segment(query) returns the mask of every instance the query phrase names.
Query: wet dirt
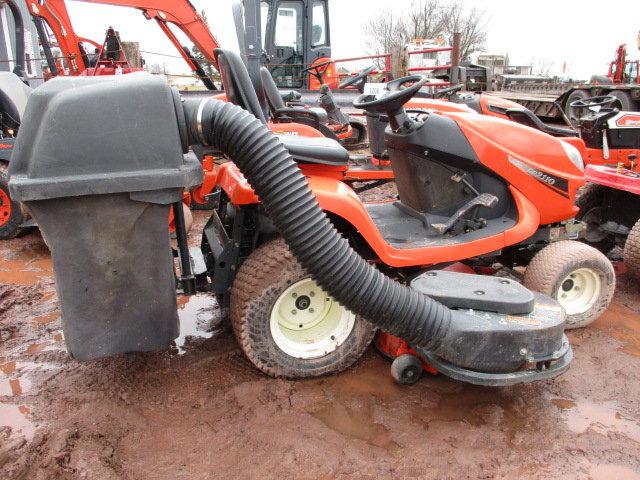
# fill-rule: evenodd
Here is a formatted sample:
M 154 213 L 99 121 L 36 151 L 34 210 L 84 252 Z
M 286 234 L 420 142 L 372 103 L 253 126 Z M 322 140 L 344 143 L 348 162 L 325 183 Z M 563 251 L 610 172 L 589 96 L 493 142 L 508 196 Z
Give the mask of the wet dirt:
M 493 479 L 521 478 L 544 479 L 640 480 L 640 285 L 621 275 L 613 306 L 592 327 L 568 333 L 575 350 L 575 361 L 566 375 L 552 381 L 499 389 L 473 387 L 439 376 L 426 375 L 414 387 L 399 387 L 389 376 L 389 362 L 371 348 L 354 367 L 339 375 L 299 382 L 269 379 L 255 370 L 242 355 L 212 296 L 178 297 L 181 334 L 174 347 L 161 352 L 79 363 L 66 354 L 49 256 L 40 236 L 36 232 L 0 245 L 0 478 L 5 479 L 272 479 L 372 479 L 376 478 Z M 204 223 L 205 215 L 197 212 L 195 230 Z

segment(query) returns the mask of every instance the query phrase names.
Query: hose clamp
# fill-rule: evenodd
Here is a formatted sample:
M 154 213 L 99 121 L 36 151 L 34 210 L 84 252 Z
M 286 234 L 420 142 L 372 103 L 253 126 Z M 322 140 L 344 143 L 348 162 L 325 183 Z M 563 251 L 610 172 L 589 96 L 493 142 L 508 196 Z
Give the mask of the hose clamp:
M 203 99 L 202 99 L 198 106 L 196 120 L 196 129 L 198 137 L 200 141 L 201 145 L 209 146 L 206 140 L 203 132 L 202 117 L 203 111 L 205 106 L 213 97 L 208 97 Z

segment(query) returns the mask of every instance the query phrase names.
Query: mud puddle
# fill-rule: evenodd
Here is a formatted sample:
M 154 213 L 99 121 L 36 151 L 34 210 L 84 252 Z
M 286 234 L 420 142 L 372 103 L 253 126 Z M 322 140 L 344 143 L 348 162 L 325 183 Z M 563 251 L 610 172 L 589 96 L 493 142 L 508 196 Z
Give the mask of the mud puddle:
M 36 248 L 36 252 L 31 251 L 21 252 L 15 256 L 5 252 L 0 253 L 0 284 L 7 284 L 25 286 L 31 286 L 37 284 L 39 281 L 53 277 L 53 268 L 52 261 L 46 249 Z
M 0 403 L 0 420 L 1 418 L 0 430 L 8 428 L 10 429 L 10 436 L 15 437 L 23 436 L 26 440 L 31 440 L 35 431 L 35 425 L 29 420 L 28 416 L 31 411 L 29 407 L 25 405 L 17 405 L 2 403 Z
M 184 296 L 182 295 L 178 297 L 178 314 L 180 322 L 180 335 L 175 341 L 176 348 L 179 355 L 186 353 L 190 342 L 198 343 L 203 340 L 210 339 L 221 330 L 221 320 L 217 314 L 217 300 L 210 294 L 197 294 L 190 296 Z
M 589 471 L 590 480 L 640 480 L 640 473 L 624 466 L 613 464 L 601 464 L 592 467 Z
M 626 306 L 620 303 L 612 303 L 608 310 L 595 322 L 590 327 L 603 332 L 621 342 L 620 350 L 623 352 L 633 356 L 640 357 L 640 315 Z
M 588 429 L 604 436 L 612 434 L 622 435 L 635 442 L 640 443 L 640 425 L 634 421 L 626 418 L 618 411 L 619 407 L 616 402 L 596 403 L 584 400 L 577 401 L 561 398 L 555 398 L 550 401 L 564 412 L 564 419 L 569 430 L 577 434 L 585 433 Z
M 0 396 L 20 396 L 28 392 L 31 388 L 31 380 L 24 378 L 15 378 L 11 379 L 7 378 L 0 378 Z
M 338 433 L 347 437 L 364 441 L 370 445 L 383 448 L 392 453 L 399 450 L 401 446 L 391 439 L 391 434 L 388 428 L 384 425 L 375 421 L 372 402 L 365 402 L 364 405 L 346 405 L 340 401 L 334 400 L 320 407 L 318 410 L 310 412 L 312 416 L 321 421 L 324 425 Z

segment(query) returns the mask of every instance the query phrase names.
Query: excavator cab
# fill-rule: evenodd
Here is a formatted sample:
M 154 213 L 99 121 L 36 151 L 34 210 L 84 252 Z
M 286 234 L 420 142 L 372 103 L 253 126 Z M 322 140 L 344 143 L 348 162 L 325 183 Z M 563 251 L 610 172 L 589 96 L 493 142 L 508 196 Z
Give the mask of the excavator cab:
M 258 0 L 244 0 L 243 4 L 245 11 L 256 12 L 251 16 L 251 26 L 246 20 L 243 26 L 236 17 L 236 27 L 239 32 L 254 28 L 261 39 L 263 55 L 266 59 L 265 63 L 279 88 L 310 89 L 318 89 L 321 83 L 316 77 L 319 69 L 324 77 L 324 83 L 334 81 L 335 85 L 329 84 L 333 88 L 337 87 L 338 78 L 334 63 L 329 63 L 331 55 L 331 48 L 329 26 L 329 9 L 328 0 L 263 0 L 257 5 Z

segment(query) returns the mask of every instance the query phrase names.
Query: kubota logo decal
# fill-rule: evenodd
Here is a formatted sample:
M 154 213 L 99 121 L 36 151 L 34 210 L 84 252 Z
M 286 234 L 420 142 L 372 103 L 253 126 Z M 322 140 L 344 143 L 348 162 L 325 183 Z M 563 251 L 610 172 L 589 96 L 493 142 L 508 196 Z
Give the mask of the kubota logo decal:
M 274 133 L 279 135 L 283 135 L 298 136 L 299 134 L 299 132 L 293 131 L 280 131 L 274 130 Z
M 508 155 L 509 162 L 518 168 L 558 193 L 564 196 L 568 197 L 568 183 L 567 179 L 553 175 L 553 174 L 539 170 L 529 165 L 522 161 Z
M 626 114 L 616 120 L 616 125 L 619 127 L 640 127 L 640 115 Z

